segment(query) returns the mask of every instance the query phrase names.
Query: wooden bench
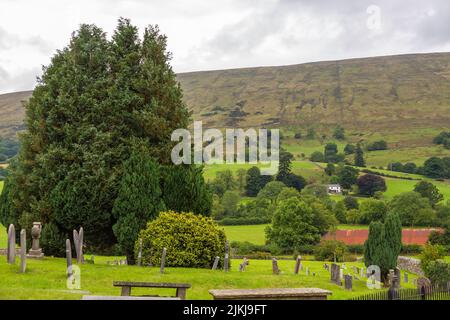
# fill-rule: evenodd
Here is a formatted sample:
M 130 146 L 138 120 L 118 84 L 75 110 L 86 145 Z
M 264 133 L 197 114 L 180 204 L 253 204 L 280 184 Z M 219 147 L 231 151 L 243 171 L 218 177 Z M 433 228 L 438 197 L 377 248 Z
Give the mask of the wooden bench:
M 176 297 L 184 301 L 186 297 L 186 289 L 191 288 L 191 284 L 179 283 L 161 283 L 139 282 L 132 282 L 118 281 L 114 281 L 113 286 L 117 287 L 121 287 L 121 296 L 131 296 L 131 287 L 146 288 L 176 288 Z
M 83 297 L 82 295 L 82 300 L 133 300 L 180 300 L 180 298 L 174 297 L 149 297 L 129 296 L 102 296 L 88 295 L 84 295 Z
M 254 289 L 246 290 L 238 289 L 216 290 L 210 290 L 209 293 L 213 296 L 214 300 L 327 300 L 327 296 L 333 294 L 330 291 L 317 288 L 273 288 L 269 289 Z

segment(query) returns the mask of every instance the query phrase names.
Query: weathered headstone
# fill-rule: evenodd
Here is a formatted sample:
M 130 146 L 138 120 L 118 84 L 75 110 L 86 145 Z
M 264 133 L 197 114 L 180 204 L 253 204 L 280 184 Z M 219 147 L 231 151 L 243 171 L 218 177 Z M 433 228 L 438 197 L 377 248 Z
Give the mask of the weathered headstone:
M 344 279 L 344 269 L 341 268 L 339 271 L 341 273 L 339 274 L 341 285 L 342 283 L 342 279 Z
M 225 250 L 224 267 L 224 271 L 227 272 L 229 271 L 229 242 L 228 240 L 226 241 Z
M 273 274 L 274 274 L 278 275 L 280 272 L 279 268 L 278 267 L 277 259 L 275 258 L 273 258 L 272 261 L 272 268 Z
M 216 256 L 214 260 L 213 267 L 212 265 L 212 270 L 216 270 L 218 266 L 219 260 L 220 262 L 220 257 L 218 256 Z
M 77 262 L 78 264 L 82 264 L 84 262 L 83 251 L 83 245 L 84 235 L 84 231 L 82 227 L 80 227 L 80 231 L 74 230 L 73 231 L 74 244 L 77 257 Z
M 67 274 L 69 278 L 72 274 L 72 256 L 71 243 L 69 239 L 66 239 L 66 256 Z M 109 264 L 109 261 L 108 262 Z
M 351 292 L 352 288 L 352 276 L 350 275 L 345 275 L 344 279 L 345 281 L 345 288 L 346 290 L 350 290 Z
M 341 285 L 340 270 L 340 266 L 334 263 L 332 263 L 331 266 L 331 282 L 337 284 L 337 285 Z
M 164 272 L 165 265 L 166 259 L 166 252 L 167 252 L 166 248 L 163 248 L 161 261 L 160 272 L 162 275 Z
M 305 272 L 306 276 L 309 276 L 310 270 L 309 272 L 309 267 L 306 267 L 306 271 Z
M 139 239 L 139 245 L 138 254 L 137 265 L 140 266 L 142 265 L 142 239 Z
M 408 274 L 406 271 L 404 274 L 404 283 L 408 283 L 409 278 L 408 280 Z
M 401 271 L 397 266 L 394 270 L 394 280 L 395 288 L 400 288 L 401 286 Z
M 20 271 L 21 273 L 25 273 L 26 269 L 26 256 L 27 252 L 26 247 L 26 232 L 23 228 L 20 233 L 20 246 L 21 244 L 20 253 L 21 262 Z
M 245 271 L 245 270 L 246 267 L 249 263 L 247 259 L 247 258 L 244 257 L 243 261 L 240 265 L 239 267 L 239 271 L 241 272 Z
M 41 259 L 44 255 L 41 248 L 40 249 L 39 241 L 41 234 L 42 228 L 42 224 L 39 222 L 33 222 L 33 226 L 31 230 L 32 242 L 32 247 L 29 251 L 28 256 L 30 258 Z
M 364 268 L 363 266 L 360 270 L 360 278 L 363 279 L 365 274 L 364 269 Z
M 301 255 L 297 256 L 295 266 L 294 273 L 297 274 L 298 274 L 300 268 L 301 262 L 301 256 L 299 256 Z
M 13 224 L 10 224 L 8 230 L 8 235 L 7 254 L 7 262 L 10 264 L 15 264 L 16 248 L 15 228 Z

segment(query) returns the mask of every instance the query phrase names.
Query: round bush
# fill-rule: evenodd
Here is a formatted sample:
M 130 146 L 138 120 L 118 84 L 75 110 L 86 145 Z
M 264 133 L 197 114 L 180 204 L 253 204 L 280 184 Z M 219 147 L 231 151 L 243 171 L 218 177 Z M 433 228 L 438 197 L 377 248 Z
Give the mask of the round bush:
M 166 267 L 175 267 L 211 268 L 216 256 L 220 257 L 219 267 L 221 266 L 224 258 L 226 238 L 225 234 L 211 218 L 184 212 L 179 213 L 172 211 L 161 212 L 158 218 L 148 223 L 146 228 L 141 231 L 138 239 L 135 245 L 135 256 L 138 257 L 139 243 L 139 239 L 142 239 L 142 263 L 145 265 L 159 265 L 161 262 L 162 251 L 165 246 L 167 251 L 166 256 Z

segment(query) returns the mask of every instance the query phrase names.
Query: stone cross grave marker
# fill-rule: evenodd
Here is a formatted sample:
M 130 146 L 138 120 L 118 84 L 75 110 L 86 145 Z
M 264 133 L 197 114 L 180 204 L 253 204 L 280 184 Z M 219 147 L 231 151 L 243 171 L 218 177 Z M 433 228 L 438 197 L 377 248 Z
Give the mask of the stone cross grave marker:
M 273 274 L 274 274 L 278 275 L 280 272 L 279 268 L 278 267 L 277 259 L 275 258 L 273 258 L 272 261 L 272 268 Z
M 296 274 L 298 274 L 300 267 L 301 261 L 301 257 L 299 254 L 296 259 L 295 267 L 294 272 Z
M 72 276 L 72 256 L 71 243 L 69 239 L 66 239 L 66 260 L 67 272 L 67 276 L 70 277 Z
M 212 265 L 212 270 L 216 270 L 218 266 L 219 260 L 220 262 L 220 257 L 218 256 L 216 256 L 214 260 L 213 267 Z
M 160 272 L 162 275 L 164 272 L 165 265 L 166 259 L 166 252 L 167 252 L 166 248 L 163 248 L 161 261 Z
M 350 290 L 351 292 L 352 288 L 352 276 L 350 275 L 345 275 L 344 280 L 345 278 L 345 288 L 346 290 Z
M 7 254 L 7 262 L 10 264 L 15 264 L 16 248 L 15 249 L 16 244 L 15 237 L 15 228 L 13 224 L 10 224 L 8 230 L 8 235 Z
M 20 233 L 20 246 L 21 244 L 20 253 L 21 262 L 20 271 L 21 273 L 25 273 L 26 269 L 26 256 L 27 252 L 26 247 L 26 232 L 23 228 Z
M 142 239 L 139 239 L 139 244 L 138 255 L 138 259 L 137 264 L 138 266 L 142 266 Z
M 74 244 L 77 258 L 77 262 L 78 264 L 82 264 L 84 262 L 83 251 L 83 250 L 84 231 L 82 227 L 80 227 L 80 231 L 74 230 L 73 231 Z

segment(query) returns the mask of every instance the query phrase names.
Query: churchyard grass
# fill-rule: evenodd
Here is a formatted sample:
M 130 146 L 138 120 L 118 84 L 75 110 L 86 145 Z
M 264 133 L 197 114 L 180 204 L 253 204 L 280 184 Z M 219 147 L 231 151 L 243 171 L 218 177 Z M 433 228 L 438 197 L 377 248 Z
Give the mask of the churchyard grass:
M 262 225 L 249 225 L 227 226 L 223 226 L 225 232 L 228 240 L 231 242 L 234 241 L 244 242 L 246 241 L 258 245 L 265 245 L 265 229 L 269 224 L 264 224 Z
M 159 267 L 144 267 L 121 265 L 122 266 L 107 265 L 106 261 L 113 261 L 115 257 L 99 257 L 95 256 L 95 264 L 85 264 L 81 266 L 81 292 L 71 291 L 66 288 L 66 259 L 46 257 L 42 260 L 27 259 L 27 270 L 25 274 L 19 274 L 19 261 L 14 265 L 8 265 L 3 256 L 0 262 L 0 299 L 80 299 L 83 294 L 100 295 L 120 295 L 120 289 L 112 286 L 112 282 L 117 280 L 132 281 L 190 283 L 193 287 L 187 291 L 187 299 L 212 299 L 207 290 L 214 289 L 247 288 L 286 288 L 315 287 L 329 290 L 334 293 L 329 299 L 345 299 L 374 291 L 367 288 L 365 281 L 359 280 L 353 280 L 353 291 L 347 291 L 342 287 L 330 283 L 330 274 L 323 267 L 324 262 L 314 261 L 303 261 L 303 270 L 298 275 L 294 275 L 295 260 L 279 260 L 278 264 L 281 271 L 281 275 L 272 275 L 271 260 L 251 260 L 244 273 L 238 271 L 240 260 L 233 259 L 230 272 L 226 273 L 221 270 L 178 268 L 166 267 L 165 274 L 160 274 Z M 174 295 L 173 290 L 147 289 L 133 289 L 132 294 L 137 295 L 157 294 L 162 295 Z M 352 272 L 351 266 L 355 265 L 361 267 L 363 263 L 346 263 L 348 272 Z M 410 275 L 409 283 L 401 286 L 414 288 L 412 280 L 416 275 Z M 306 277 L 305 268 L 309 268 L 310 275 Z M 86 260 L 91 257 L 87 253 Z M 311 275 L 316 272 L 316 276 Z

